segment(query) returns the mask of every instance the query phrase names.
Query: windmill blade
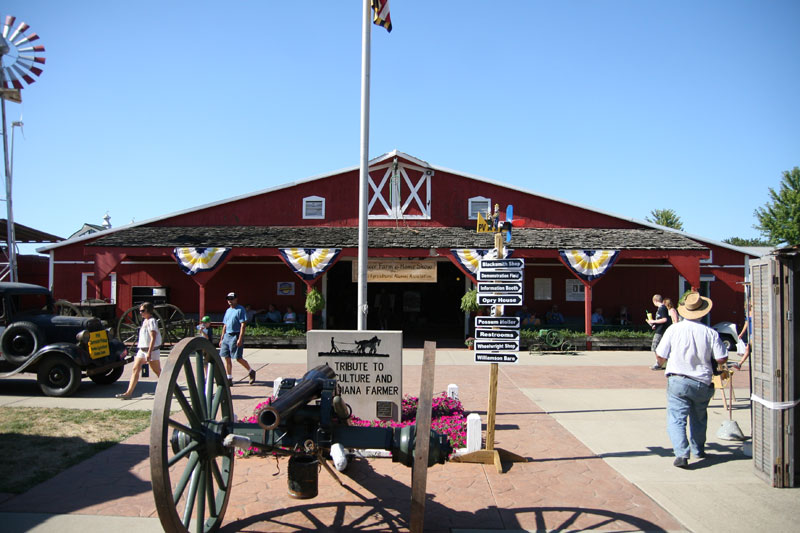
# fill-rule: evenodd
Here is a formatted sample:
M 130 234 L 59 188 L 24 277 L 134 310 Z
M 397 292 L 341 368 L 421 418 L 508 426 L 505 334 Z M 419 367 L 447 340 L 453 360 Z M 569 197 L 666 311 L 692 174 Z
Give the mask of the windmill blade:
M 2 37 L 7 38 L 9 31 L 10 27 L 13 26 L 14 23 L 16 19 L 14 16 L 8 15 L 7 15 L 3 26 Z
M 14 42 L 14 46 L 18 46 L 27 42 L 32 42 L 38 40 L 39 38 L 38 34 L 34 33 L 31 34 L 25 37 L 24 34 L 21 38 Z
M 19 55 L 19 60 L 34 62 L 42 64 L 45 64 L 46 60 L 46 58 L 38 56 L 25 56 Z
M 29 29 L 29 25 L 25 22 L 21 22 L 19 25 L 8 38 L 8 40 L 13 42 L 14 39 L 20 34 Z
M 34 45 L 36 46 L 30 46 L 25 48 L 21 48 L 17 51 L 22 52 L 44 52 L 46 48 L 42 45 Z
M 7 68 L 9 67 L 3 69 L 6 79 L 6 84 L 7 88 L 11 88 L 13 85 L 13 88 L 19 89 L 23 88 L 23 85 L 15 75 L 11 68 Z
M 31 78 L 27 72 L 23 70 L 16 64 L 11 67 L 16 73 L 20 77 L 29 85 L 35 82 L 35 79 Z

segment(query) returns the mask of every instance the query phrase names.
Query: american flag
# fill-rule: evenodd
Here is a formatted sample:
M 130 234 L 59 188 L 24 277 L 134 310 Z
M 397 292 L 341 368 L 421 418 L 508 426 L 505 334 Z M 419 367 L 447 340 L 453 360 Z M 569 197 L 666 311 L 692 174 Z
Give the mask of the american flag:
M 388 32 L 391 32 L 392 27 L 389 9 L 389 0 L 371 0 L 372 7 L 374 11 L 373 21 L 375 24 L 386 28 Z

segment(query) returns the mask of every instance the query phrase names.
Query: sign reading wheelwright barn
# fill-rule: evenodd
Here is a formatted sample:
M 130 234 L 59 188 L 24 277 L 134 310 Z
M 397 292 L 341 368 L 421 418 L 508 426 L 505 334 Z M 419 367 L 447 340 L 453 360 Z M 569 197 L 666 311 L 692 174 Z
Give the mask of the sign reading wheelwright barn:
M 307 334 L 307 364 L 309 369 L 325 363 L 334 370 L 344 400 L 352 409 L 353 415 L 366 420 L 378 419 L 399 421 L 401 414 L 402 384 L 402 331 L 311 330 Z

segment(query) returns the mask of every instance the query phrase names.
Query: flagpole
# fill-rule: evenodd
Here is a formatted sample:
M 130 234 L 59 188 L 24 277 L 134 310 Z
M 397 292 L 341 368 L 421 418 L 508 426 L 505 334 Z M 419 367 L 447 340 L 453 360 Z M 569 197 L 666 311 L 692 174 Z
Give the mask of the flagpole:
M 366 329 L 366 321 L 368 309 L 367 303 L 368 213 L 369 145 L 369 118 L 370 84 L 371 5 L 369 0 L 363 0 L 362 37 L 361 101 L 361 134 L 359 188 L 359 221 L 358 244 L 358 287 L 357 328 L 360 332 Z

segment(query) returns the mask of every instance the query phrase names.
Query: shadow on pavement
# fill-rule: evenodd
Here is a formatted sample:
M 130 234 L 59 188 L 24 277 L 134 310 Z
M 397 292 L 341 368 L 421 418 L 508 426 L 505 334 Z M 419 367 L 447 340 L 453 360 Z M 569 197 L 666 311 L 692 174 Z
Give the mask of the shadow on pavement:
M 410 524 L 411 488 L 387 475 L 376 473 L 367 460 L 352 461 L 346 472 L 340 474 L 345 484 L 342 488 L 360 501 L 325 502 L 316 504 L 299 501 L 297 505 L 289 506 L 230 522 L 220 530 L 225 532 L 244 531 L 351 532 L 370 531 L 393 532 L 408 531 Z M 562 507 L 536 506 L 499 509 L 493 505 L 474 511 L 456 511 L 434 500 L 428 495 L 425 506 L 425 531 L 447 533 L 460 529 L 512 529 L 546 531 L 578 530 L 667 531 L 656 524 L 636 516 L 599 509 L 568 506 Z

